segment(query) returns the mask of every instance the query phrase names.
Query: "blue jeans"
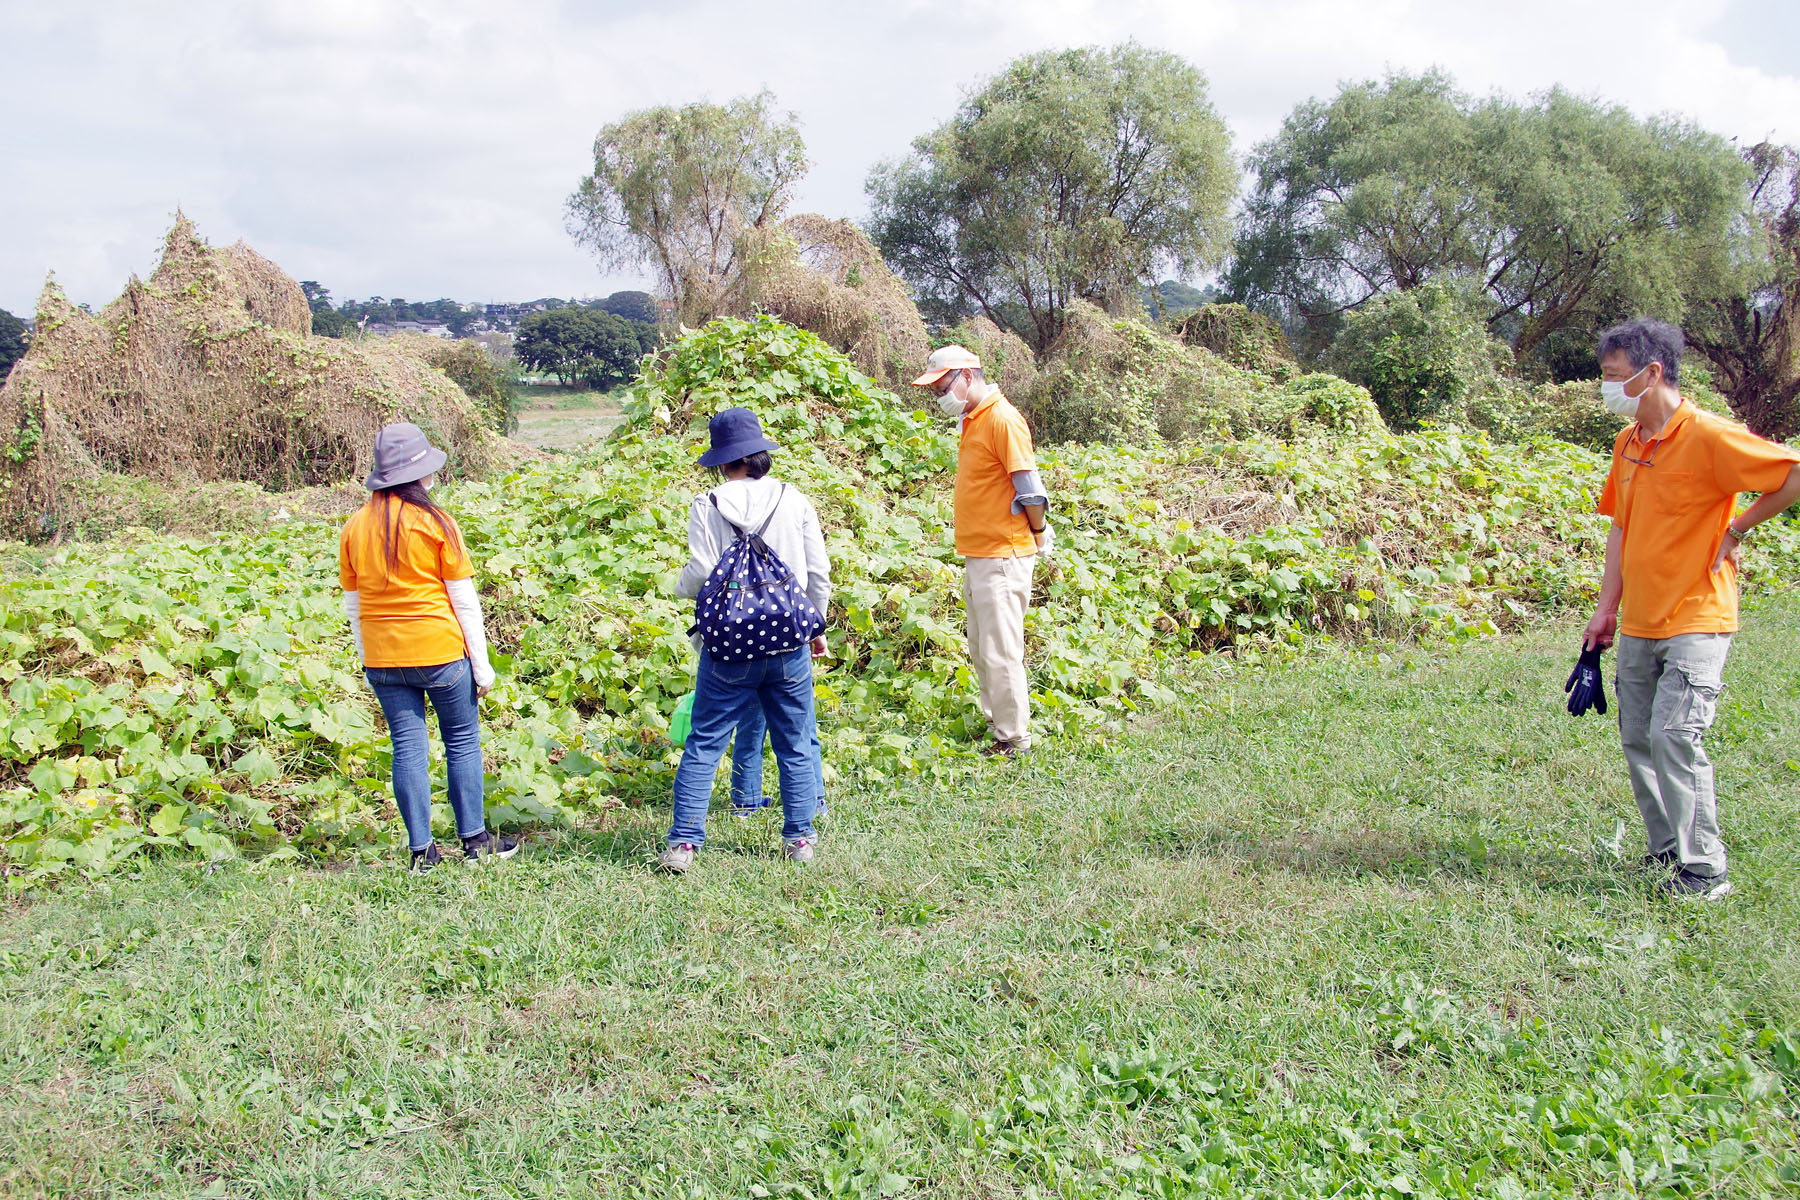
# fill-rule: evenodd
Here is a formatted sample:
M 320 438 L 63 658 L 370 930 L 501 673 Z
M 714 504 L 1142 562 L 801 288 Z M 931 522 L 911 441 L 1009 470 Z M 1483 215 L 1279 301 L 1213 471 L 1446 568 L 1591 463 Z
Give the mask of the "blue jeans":
M 473 837 L 485 829 L 483 782 L 484 772 L 476 691 L 470 663 L 466 658 L 434 667 L 365 668 L 365 675 L 378 699 L 389 728 L 392 751 L 392 786 L 413 850 L 423 850 L 431 844 L 429 753 L 424 701 L 429 696 L 445 746 L 449 797 L 460 837 Z
M 812 819 L 820 793 L 810 646 L 803 645 L 794 651 L 747 663 L 720 663 L 701 650 L 689 735 L 674 780 L 673 819 L 667 842 L 700 845 L 705 841 L 705 823 L 717 765 L 748 712 L 760 712 L 775 750 L 780 776 L 784 818 L 782 836 L 787 840 L 813 837 Z M 751 740 L 739 733 L 740 739 L 748 746 Z M 760 735 L 754 743 L 760 756 Z
M 763 785 L 763 748 L 766 730 L 766 724 L 760 705 L 747 710 L 738 725 L 733 739 L 730 796 L 734 806 L 752 805 L 764 800 Z M 816 789 L 815 811 L 824 804 L 824 783 L 821 745 L 815 720 L 811 733 L 811 741 Z

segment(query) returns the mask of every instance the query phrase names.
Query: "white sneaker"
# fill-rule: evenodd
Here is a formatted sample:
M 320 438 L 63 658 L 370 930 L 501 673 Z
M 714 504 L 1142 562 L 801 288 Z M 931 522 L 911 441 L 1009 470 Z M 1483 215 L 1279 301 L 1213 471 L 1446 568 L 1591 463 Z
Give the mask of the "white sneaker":
M 697 850 L 695 844 L 683 842 L 669 845 L 659 856 L 658 865 L 664 870 L 673 874 L 684 874 L 693 864 Z
M 811 839 L 796 839 L 784 842 L 784 855 L 790 861 L 800 863 L 812 862 L 815 854 L 815 841 Z

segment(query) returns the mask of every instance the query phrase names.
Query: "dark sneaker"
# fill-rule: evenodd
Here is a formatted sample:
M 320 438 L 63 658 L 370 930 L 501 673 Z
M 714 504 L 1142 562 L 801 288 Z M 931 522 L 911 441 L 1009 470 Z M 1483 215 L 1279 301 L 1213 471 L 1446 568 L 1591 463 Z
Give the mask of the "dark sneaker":
M 743 797 L 732 798 L 730 812 L 732 816 L 741 819 L 747 819 L 762 809 L 768 807 L 772 802 L 766 795 L 753 798 Z
M 1683 869 L 1672 876 L 1665 886 L 1672 896 L 1705 900 L 1721 899 L 1730 894 L 1733 886 L 1725 875 L 1704 876 Z
M 443 862 L 443 856 L 439 847 L 434 841 L 425 850 L 412 850 L 410 869 L 413 873 L 423 874 L 432 870 Z
M 1001 740 L 996 740 L 981 751 L 985 757 L 998 757 L 1013 758 L 1022 753 L 1012 742 Z
M 516 854 L 520 847 L 519 839 L 495 835 L 487 830 L 473 837 L 461 839 L 466 861 L 473 863 L 483 859 L 507 859 Z
M 698 848 L 695 844 L 682 842 L 668 845 L 658 858 L 658 865 L 664 870 L 672 874 L 683 874 L 692 866 Z
M 1641 860 L 1641 866 L 1646 869 L 1654 869 L 1658 868 L 1667 869 L 1676 867 L 1679 863 L 1678 851 L 1673 849 L 1665 851 L 1653 852 L 1644 856 Z

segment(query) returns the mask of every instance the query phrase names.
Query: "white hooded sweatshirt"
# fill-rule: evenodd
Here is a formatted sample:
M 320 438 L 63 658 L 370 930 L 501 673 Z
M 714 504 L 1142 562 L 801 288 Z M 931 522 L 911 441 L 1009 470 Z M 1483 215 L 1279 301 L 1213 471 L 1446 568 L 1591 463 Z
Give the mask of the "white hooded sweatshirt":
M 782 559 L 820 613 L 825 615 L 831 592 L 829 561 L 817 514 L 810 500 L 797 489 L 767 475 L 759 480 L 746 479 L 727 481 L 710 493 L 700 494 L 691 504 L 689 526 L 690 559 L 681 572 L 675 588 L 678 598 L 695 599 L 723 553 L 737 536 L 730 522 L 751 535 L 774 512 L 763 537 L 766 545 Z M 717 509 L 707 497 L 717 497 Z

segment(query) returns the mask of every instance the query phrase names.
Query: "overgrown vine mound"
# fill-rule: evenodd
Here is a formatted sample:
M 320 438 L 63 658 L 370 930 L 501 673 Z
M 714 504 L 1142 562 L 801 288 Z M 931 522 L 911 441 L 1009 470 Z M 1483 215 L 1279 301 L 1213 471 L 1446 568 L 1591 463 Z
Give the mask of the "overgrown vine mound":
M 51 282 L 39 301 L 33 343 L 0 389 L 0 535 L 31 539 L 53 535 L 80 524 L 85 510 L 108 495 L 107 476 L 137 477 L 177 486 L 240 481 L 277 491 L 332 484 L 367 472 L 373 435 L 384 422 L 406 418 L 423 426 L 463 470 L 484 470 L 500 458 L 502 443 L 487 430 L 488 419 L 458 386 L 403 346 L 312 338 L 308 305 L 297 283 L 242 243 L 218 250 L 206 244 L 183 216 L 168 232 L 161 261 L 149 280 L 132 279 L 121 296 L 95 316 L 79 309 Z
M 766 313 L 816 334 L 844 354 L 865 374 L 891 388 L 916 374 L 928 351 L 926 328 L 903 282 L 895 277 L 869 239 L 853 222 L 799 213 L 764 234 L 746 239 L 747 310 Z
M 916 777 L 962 771 L 983 733 L 962 637 L 958 565 L 951 540 L 952 429 L 873 383 L 817 337 L 767 318 L 716 322 L 676 344 L 635 385 L 626 423 L 612 441 L 582 456 L 534 463 L 495 481 L 458 484 L 444 493 L 475 553 L 501 678 L 486 707 L 490 818 L 503 826 L 600 819 L 611 808 L 666 799 L 677 754 L 662 736 L 676 698 L 692 685 L 691 608 L 670 594 L 685 552 L 687 502 L 710 482 L 695 466 L 710 414 L 737 403 L 755 408 L 780 448 L 775 469 L 816 501 L 833 561 L 832 654 L 817 684 L 830 776 L 891 783 L 896 804 Z M 1304 422 L 1290 438 L 1261 433 L 1176 446 L 1065 445 L 1042 448 L 1060 550 L 1039 572 L 1026 636 L 1037 726 L 1051 738 L 1110 728 L 1138 709 L 1175 702 L 1185 663 L 1224 648 L 1244 658 L 1334 637 L 1462 639 L 1592 602 L 1605 526 L 1591 511 L 1605 459 L 1561 442 L 1495 444 L 1483 437 Z M 335 522 L 294 520 L 251 537 L 68 547 L 0 584 L 0 861 L 15 889 L 74 870 L 102 871 L 141 852 L 204 855 L 384 852 L 401 830 L 388 797 L 389 752 L 373 700 L 362 687 L 337 598 Z M 1783 520 L 1753 547 L 1752 583 L 1800 569 L 1800 526 Z

